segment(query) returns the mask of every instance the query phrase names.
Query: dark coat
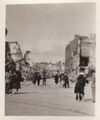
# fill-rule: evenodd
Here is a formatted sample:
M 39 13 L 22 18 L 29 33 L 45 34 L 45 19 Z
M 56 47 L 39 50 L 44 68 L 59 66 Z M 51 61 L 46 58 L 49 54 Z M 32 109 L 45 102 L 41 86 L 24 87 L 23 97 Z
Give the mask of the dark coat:
M 15 74 L 11 73 L 9 86 L 9 89 L 13 89 L 14 87 L 15 79 L 15 77 L 16 79 Z
M 69 82 L 68 77 L 66 74 L 64 77 L 64 82 L 67 83 Z
M 46 72 L 44 70 L 43 75 L 43 80 L 46 80 Z
M 75 93 L 79 93 L 84 95 L 84 88 L 86 83 L 88 83 L 88 82 L 84 76 L 83 75 L 79 75 L 79 78 L 78 76 L 77 80 L 74 91 Z
M 19 88 L 18 89 L 22 86 L 20 86 L 21 79 L 22 81 L 22 76 L 20 71 L 16 71 L 16 75 L 15 82 L 15 88 Z
M 32 80 L 33 84 L 36 84 L 36 82 L 38 78 L 38 73 L 36 72 L 34 72 L 32 76 Z
M 37 81 L 40 81 L 41 79 L 41 75 L 39 73 L 37 76 Z
M 31 75 L 33 84 L 35 84 L 36 83 L 35 74 L 36 73 L 32 73 Z
M 55 82 L 57 85 L 59 77 L 56 73 L 55 78 Z

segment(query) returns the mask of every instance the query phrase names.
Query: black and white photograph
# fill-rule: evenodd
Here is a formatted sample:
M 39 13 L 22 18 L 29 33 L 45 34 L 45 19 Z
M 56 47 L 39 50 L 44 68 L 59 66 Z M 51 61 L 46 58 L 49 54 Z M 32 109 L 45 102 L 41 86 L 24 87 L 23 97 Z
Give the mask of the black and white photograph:
M 95 116 L 96 92 L 96 2 L 90 2 L 88 3 L 55 3 L 47 4 L 49 3 L 41 4 L 12 4 L 6 5 L 5 35 L 5 97 L 5 116 L 67 116 L 76 116 L 91 117 Z

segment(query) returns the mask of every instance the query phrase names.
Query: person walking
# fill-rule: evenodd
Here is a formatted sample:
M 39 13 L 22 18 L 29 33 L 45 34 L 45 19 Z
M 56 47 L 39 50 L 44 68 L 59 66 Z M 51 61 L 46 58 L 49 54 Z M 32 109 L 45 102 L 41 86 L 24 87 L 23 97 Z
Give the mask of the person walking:
M 36 82 L 35 72 L 32 72 L 31 76 L 32 74 L 32 82 L 35 86 Z
M 63 87 L 64 81 L 64 73 L 61 73 L 59 77 L 60 78 L 59 87 Z
M 15 74 L 16 76 L 15 71 L 10 71 L 10 78 L 9 89 L 9 93 L 12 94 L 12 91 L 14 87 L 15 83 Z
M 77 81 L 75 85 L 74 93 L 76 94 L 76 100 L 80 100 L 81 101 L 82 100 L 85 93 L 84 92 L 84 88 L 86 83 L 88 83 L 88 79 L 87 81 L 86 78 L 84 75 L 84 71 L 82 70 L 79 75 L 77 79 Z
M 22 75 L 20 70 L 19 70 L 17 71 L 16 71 L 15 84 L 16 92 L 14 93 L 18 93 L 18 91 L 21 87 L 21 84 L 20 83 L 22 79 Z
M 58 82 L 59 78 L 59 76 L 60 75 L 56 74 L 54 80 L 55 78 L 55 83 L 58 84 L 59 80 Z
M 69 81 L 67 73 L 65 73 L 64 78 L 64 82 L 63 87 L 67 88 L 68 87 L 69 89 Z
M 37 74 L 37 85 L 40 86 L 40 84 L 41 76 L 39 72 Z
M 46 70 L 44 70 L 43 73 L 43 85 L 46 85 Z
M 10 72 L 8 71 L 6 71 L 5 76 L 5 83 L 6 81 L 5 88 L 6 94 L 9 94 L 10 82 Z
M 92 101 L 95 102 L 95 86 L 96 88 L 95 83 L 95 70 L 92 70 L 91 73 L 91 84 L 92 96 Z
M 35 85 L 37 80 L 38 72 L 35 71 L 33 77 L 33 84 Z

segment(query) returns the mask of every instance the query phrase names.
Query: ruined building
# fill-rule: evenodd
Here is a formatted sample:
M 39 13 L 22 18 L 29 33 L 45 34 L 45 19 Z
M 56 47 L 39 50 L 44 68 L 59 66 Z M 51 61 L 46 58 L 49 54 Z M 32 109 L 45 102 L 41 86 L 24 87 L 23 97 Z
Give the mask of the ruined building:
M 66 71 L 69 75 L 71 80 L 76 80 L 77 76 L 79 73 L 79 71 L 81 67 L 84 68 L 86 73 L 88 73 L 88 71 L 91 67 L 91 69 L 95 69 L 95 53 L 96 43 L 96 39 L 95 35 L 92 35 L 91 33 L 90 37 L 84 36 L 75 35 L 75 38 L 71 41 L 70 42 L 66 47 L 65 52 L 65 73 Z
M 6 67 L 5 68 L 13 71 L 14 69 L 19 70 L 20 68 L 23 78 L 27 80 L 30 78 L 30 71 L 31 73 L 30 68 L 30 64 L 27 62 L 25 61 L 28 59 L 26 59 L 24 54 L 24 58 L 21 51 L 20 46 L 17 41 L 12 41 L 14 42 L 7 42 L 5 43 L 6 47 L 5 45 L 6 48 L 5 53 L 5 58 L 6 62 L 5 60 Z
M 15 63 L 16 62 L 20 60 L 24 57 L 22 57 L 22 53 L 20 47 L 20 46 L 17 41 L 13 42 L 9 42 L 9 44 L 11 56 Z
M 6 48 L 5 53 L 5 60 L 6 68 L 13 69 L 17 68 L 15 67 L 20 67 L 20 63 L 23 57 L 22 58 L 22 54 L 20 48 L 20 44 L 19 46 L 18 42 L 6 42 L 5 45 Z

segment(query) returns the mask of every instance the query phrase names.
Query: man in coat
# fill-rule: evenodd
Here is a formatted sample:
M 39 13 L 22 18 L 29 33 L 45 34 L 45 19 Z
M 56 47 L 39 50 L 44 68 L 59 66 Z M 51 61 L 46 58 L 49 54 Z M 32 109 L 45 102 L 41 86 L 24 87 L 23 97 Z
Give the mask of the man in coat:
M 66 87 L 64 88 L 68 87 L 69 89 L 69 81 L 67 73 L 65 73 L 64 78 L 64 83 L 63 87 Z
M 82 100 L 85 93 L 84 92 L 84 88 L 86 83 L 88 83 L 88 79 L 87 81 L 86 78 L 84 74 L 84 73 L 83 69 L 81 72 L 80 70 L 80 73 L 77 79 L 76 85 L 75 86 L 74 93 L 76 93 L 76 100 L 80 100 L 81 101 Z
M 40 84 L 41 76 L 39 72 L 37 74 L 37 83 L 39 87 Z
M 20 81 L 21 83 L 22 77 L 22 75 L 20 70 L 18 71 L 16 71 L 15 83 L 16 93 L 17 93 L 21 86 Z
M 58 84 L 59 80 L 59 76 L 60 75 L 56 74 L 54 80 L 55 78 L 55 83 Z

